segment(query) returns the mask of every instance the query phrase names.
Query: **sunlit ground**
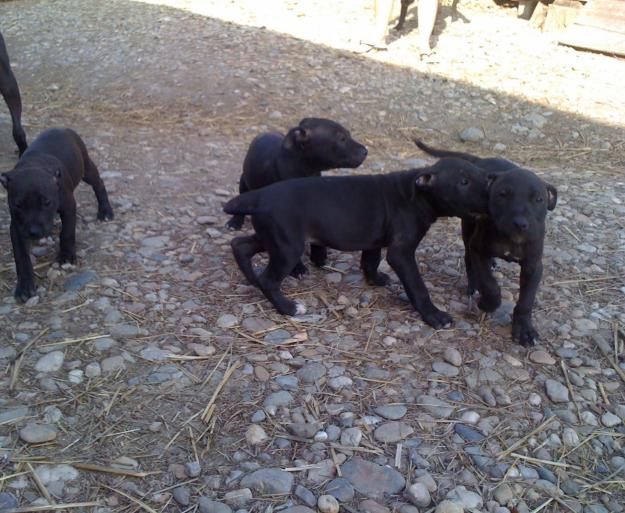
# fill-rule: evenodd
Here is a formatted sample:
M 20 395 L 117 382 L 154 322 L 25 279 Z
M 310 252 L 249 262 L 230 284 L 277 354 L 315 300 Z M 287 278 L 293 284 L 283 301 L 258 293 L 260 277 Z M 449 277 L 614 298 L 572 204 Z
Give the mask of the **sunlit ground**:
M 410 11 L 407 27 L 400 36 L 392 30 L 389 51 L 364 53 L 367 58 L 412 68 L 521 98 L 525 98 L 550 108 L 554 108 L 613 125 L 623 125 L 625 117 L 624 98 L 625 60 L 576 50 L 557 45 L 557 34 L 540 32 L 525 21 L 516 19 L 514 10 L 501 8 L 486 0 L 480 3 L 474 0 L 467 5 L 460 1 L 459 10 L 470 23 L 460 20 L 452 21 L 448 7 L 443 7 L 439 14 L 434 36 L 436 54 L 433 63 L 423 63 L 418 60 L 415 23 L 416 9 Z M 334 48 L 362 52 L 360 42 L 370 40 L 373 26 L 373 0 L 305 0 L 137 0 L 146 3 L 171 6 L 206 16 L 247 26 L 261 27 Z

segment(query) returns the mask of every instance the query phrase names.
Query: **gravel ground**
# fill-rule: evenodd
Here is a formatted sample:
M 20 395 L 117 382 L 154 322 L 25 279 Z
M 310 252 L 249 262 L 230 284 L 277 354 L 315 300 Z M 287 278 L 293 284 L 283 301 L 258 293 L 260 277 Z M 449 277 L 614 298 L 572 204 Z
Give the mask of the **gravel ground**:
M 103 1 L 0 1 L 0 23 L 23 94 L 25 124 L 30 140 L 46 126 L 71 126 L 82 135 L 105 180 L 117 216 L 114 222 L 97 224 L 95 200 L 89 187 L 79 186 L 78 267 L 52 265 L 58 240 L 43 240 L 33 249 L 41 291 L 26 305 L 16 305 L 10 295 L 15 282 L 5 206 L 0 211 L 0 371 L 0 471 L 0 511 L 66 503 L 68 510 L 104 513 L 174 511 L 210 513 L 287 511 L 436 513 L 621 512 L 625 501 L 625 220 L 624 61 L 557 46 L 553 35 L 538 33 L 508 9 L 475 0 L 460 3 L 460 19 L 453 21 L 444 5 L 435 29 L 435 62 L 419 62 L 414 18 L 402 34 L 391 34 L 388 52 L 359 53 L 373 15 L 364 2 L 168 0 L 167 6 L 120 0 Z M 409 142 L 415 134 L 431 144 L 486 155 L 502 155 L 534 169 L 559 188 L 559 204 L 548 220 L 544 277 L 534 316 L 542 344 L 528 351 L 510 341 L 510 316 L 518 289 L 518 266 L 499 263 L 504 303 L 492 316 L 481 318 L 466 297 L 458 220 L 438 221 L 416 254 L 436 305 L 454 314 L 454 328 L 433 332 L 411 309 L 395 276 L 387 289 L 367 287 L 358 270 L 358 255 L 330 251 L 329 269 L 315 270 L 301 280 L 286 279 L 285 292 L 307 304 L 308 316 L 294 321 L 277 315 L 256 289 L 246 286 L 231 257 L 221 204 L 234 194 L 246 145 L 257 133 L 269 129 L 285 130 L 309 115 L 334 117 L 370 148 L 360 173 L 387 172 L 431 162 Z M 16 159 L 6 110 L 0 105 L 0 170 L 10 170 Z

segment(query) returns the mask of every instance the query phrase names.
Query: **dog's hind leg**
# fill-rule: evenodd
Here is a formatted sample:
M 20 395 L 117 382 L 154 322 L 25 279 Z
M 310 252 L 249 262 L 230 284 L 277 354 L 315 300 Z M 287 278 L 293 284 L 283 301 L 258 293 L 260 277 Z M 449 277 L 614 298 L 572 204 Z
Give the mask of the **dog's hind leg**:
M 314 265 L 320 268 L 326 266 L 327 256 L 327 250 L 324 246 L 320 246 L 315 244 L 310 244 L 310 258 Z
M 89 157 L 85 154 L 85 170 L 83 180 L 93 188 L 98 204 L 98 210 L 97 219 L 102 221 L 107 220 L 112 220 L 114 217 L 114 213 L 110 204 L 107 192 L 103 182 L 101 178 L 97 167 Z
M 9 109 L 12 121 L 12 132 L 14 140 L 18 147 L 20 157 L 27 148 L 26 136 L 21 123 L 22 105 L 21 98 L 17 82 L 9 65 L 8 56 L 4 50 L 3 42 L 0 35 L 0 92 L 4 98 Z
M 258 277 L 258 282 L 260 288 L 268 300 L 275 306 L 280 314 L 292 316 L 302 314 L 306 311 L 304 305 L 288 299 L 282 293 L 280 289 L 281 283 L 284 279 L 296 265 L 303 252 L 304 241 L 297 247 L 292 246 L 285 251 L 277 248 L 268 248 L 270 258 L 269 263 L 265 270 Z
M 381 260 L 381 248 L 363 251 L 361 257 L 361 268 L 368 284 L 376 286 L 386 286 L 390 281 L 390 277 L 386 274 L 378 271 L 378 267 Z
M 264 251 L 264 247 L 261 240 L 255 235 L 248 236 L 236 237 L 231 242 L 231 247 L 236 261 L 240 269 L 250 284 L 260 287 L 256 274 L 254 271 L 251 258 L 258 253 Z

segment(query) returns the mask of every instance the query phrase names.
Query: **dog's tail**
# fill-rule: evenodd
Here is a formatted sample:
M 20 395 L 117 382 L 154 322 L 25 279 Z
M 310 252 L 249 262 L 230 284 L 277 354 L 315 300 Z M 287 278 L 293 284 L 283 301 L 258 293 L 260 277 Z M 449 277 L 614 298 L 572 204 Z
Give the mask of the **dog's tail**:
M 232 215 L 250 215 L 258 212 L 258 202 L 259 196 L 257 191 L 250 191 L 233 198 L 224 205 L 223 210 L 226 213 Z
M 412 140 L 416 145 L 416 146 L 429 155 L 441 158 L 449 157 L 458 158 L 470 162 L 474 164 L 479 164 L 483 160 L 479 157 L 471 155 L 466 153 L 437 149 L 429 146 L 424 143 L 416 138 Z

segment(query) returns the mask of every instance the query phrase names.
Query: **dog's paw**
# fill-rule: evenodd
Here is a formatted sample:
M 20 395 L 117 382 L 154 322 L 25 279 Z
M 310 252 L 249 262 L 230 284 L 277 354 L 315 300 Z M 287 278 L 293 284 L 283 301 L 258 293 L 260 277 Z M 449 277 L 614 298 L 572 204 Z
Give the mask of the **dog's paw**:
M 293 269 L 290 274 L 293 278 L 299 279 L 303 276 L 308 273 L 308 270 L 306 266 L 300 261 Z
M 447 328 L 451 326 L 453 322 L 453 318 L 445 312 L 437 309 L 433 310 L 423 314 L 422 315 L 423 320 L 429 325 L 434 328 L 437 329 Z
M 382 272 L 378 272 L 374 275 L 370 276 L 366 276 L 365 278 L 368 284 L 374 286 L 387 286 L 390 282 L 390 278 L 388 274 Z
M 539 339 L 539 335 L 537 331 L 533 326 L 530 319 L 525 318 L 514 318 L 512 325 L 512 336 L 513 340 L 525 347 L 533 347 Z
M 297 302 L 295 302 L 295 316 L 298 316 L 306 314 L 307 310 L 304 304 Z
M 499 290 L 495 291 L 497 292 L 487 293 L 488 292 L 481 293 L 478 301 L 478 305 L 479 309 L 485 312 L 491 313 L 498 309 L 501 304 L 501 295 Z
M 75 251 L 64 251 L 62 250 L 59 254 L 57 258 L 57 262 L 61 265 L 66 264 L 72 264 L 72 265 L 76 263 L 77 259 Z
M 21 303 L 25 303 L 32 297 L 36 295 L 37 291 L 37 285 L 33 282 L 29 282 L 27 283 L 18 283 L 18 284 L 14 292 L 14 296 L 17 301 Z
M 106 221 L 113 220 L 114 218 L 114 213 L 111 206 L 109 205 L 108 205 L 106 206 L 98 209 L 97 219 L 100 221 Z
M 235 231 L 241 230 L 242 226 L 243 226 L 244 220 L 237 217 L 232 217 L 225 225 L 228 230 Z

